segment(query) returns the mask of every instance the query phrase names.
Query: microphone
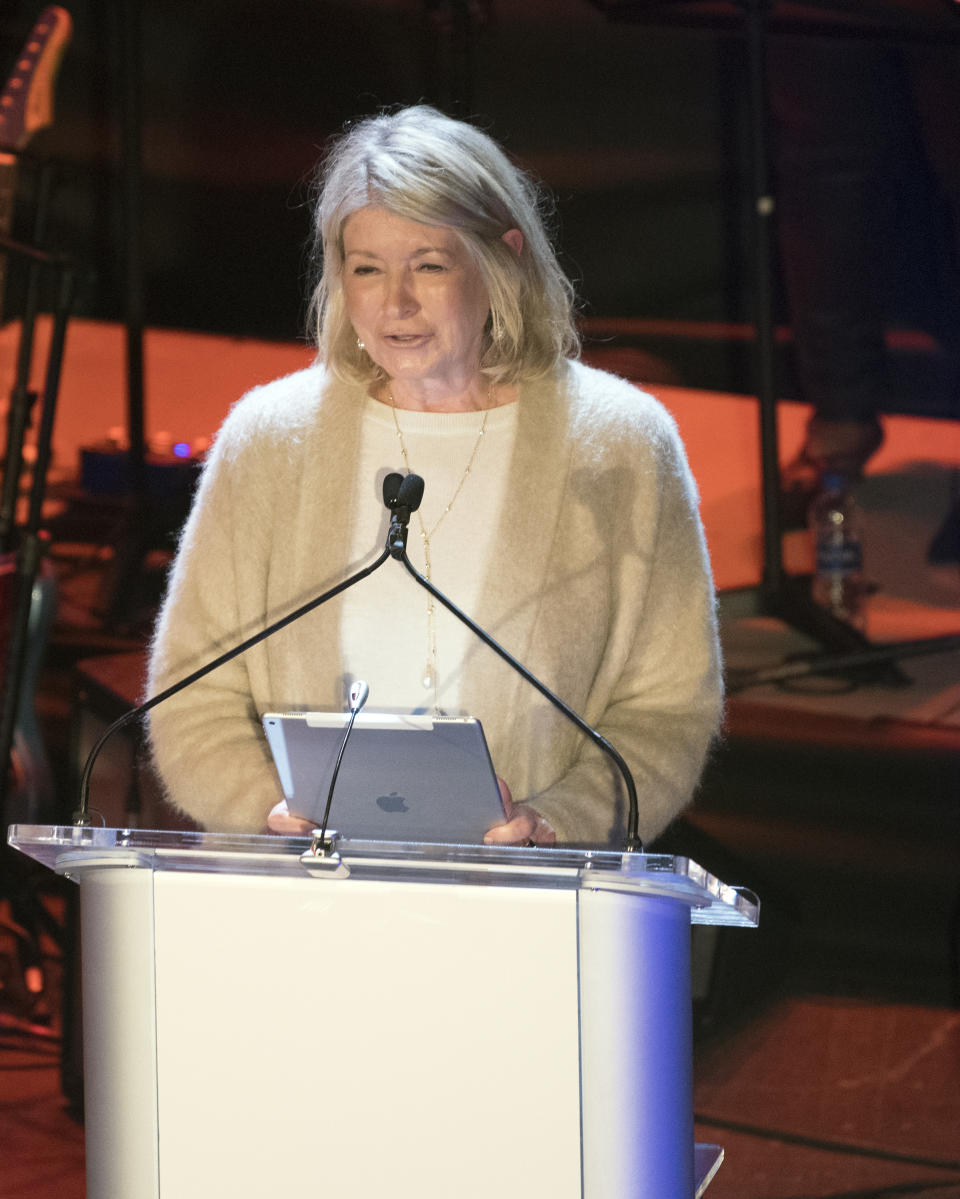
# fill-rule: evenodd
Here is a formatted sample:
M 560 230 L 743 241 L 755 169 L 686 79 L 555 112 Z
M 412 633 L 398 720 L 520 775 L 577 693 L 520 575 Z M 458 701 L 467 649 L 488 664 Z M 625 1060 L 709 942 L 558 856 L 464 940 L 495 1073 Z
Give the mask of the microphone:
M 359 712 L 365 704 L 369 696 L 369 685 L 363 680 L 357 680 L 352 684 L 349 694 L 349 706 L 352 713 Z
M 386 507 L 392 511 L 396 508 L 400 489 L 404 476 L 396 472 L 391 472 L 384 478 L 382 487 L 383 501 Z
M 89 826 L 89 788 L 93 766 L 103 747 L 113 734 L 239 655 L 306 615 L 376 571 L 392 555 L 390 546 L 394 521 L 393 517 L 386 546 L 376 561 L 210 661 L 149 699 L 127 711 L 107 727 L 88 753 L 80 778 L 78 804 L 72 818 L 73 825 Z M 410 513 L 419 505 L 423 490 L 423 482 L 419 479 L 419 496 L 411 503 L 416 486 L 407 485 L 407 492 L 403 490 L 404 478 L 395 472 L 384 479 L 382 491 L 384 504 L 397 516 L 398 505 L 403 499 L 402 510 L 408 523 Z M 357 689 L 358 710 L 366 701 L 368 689 L 361 694 L 360 688 L 366 688 L 366 684 L 355 683 L 351 689 L 351 707 L 353 703 L 353 691 Z
M 385 501 L 392 510 L 391 522 L 387 540 L 388 553 L 395 559 L 400 559 L 405 556 L 409 521 L 412 513 L 418 509 L 422 500 L 424 491 L 424 481 L 419 475 L 409 474 L 403 477 L 398 487 L 392 504 L 386 500 L 387 490 L 387 482 L 391 480 L 391 494 L 393 494 L 392 480 L 400 476 L 388 475 L 384 482 L 384 491 Z
M 327 856 L 327 852 L 333 848 L 332 843 L 328 844 L 326 834 L 335 786 L 344 753 L 357 716 L 369 697 L 369 687 L 366 681 L 358 680 L 351 685 L 349 696 L 350 717 L 339 747 L 333 770 L 318 837 L 315 835 L 312 850 L 318 856 L 323 857 Z
M 420 476 L 411 473 L 403 477 L 397 496 L 397 513 L 406 512 L 405 518 L 408 522 L 410 514 L 418 509 L 422 501 L 425 486 L 424 481 Z
M 388 548 L 391 555 L 402 563 L 415 580 L 540 693 L 613 761 L 624 781 L 628 798 L 628 819 L 624 848 L 624 852 L 643 852 L 643 845 L 638 835 L 639 808 L 635 784 L 630 770 L 621 754 L 601 735 L 560 698 L 440 591 L 411 564 L 406 553 L 406 526 L 399 547 L 388 538 Z M 406 486 L 408 496 L 415 497 L 415 503 L 411 503 L 410 512 L 415 511 L 423 497 L 424 483 L 420 476 L 407 475 L 400 489 L 401 497 Z

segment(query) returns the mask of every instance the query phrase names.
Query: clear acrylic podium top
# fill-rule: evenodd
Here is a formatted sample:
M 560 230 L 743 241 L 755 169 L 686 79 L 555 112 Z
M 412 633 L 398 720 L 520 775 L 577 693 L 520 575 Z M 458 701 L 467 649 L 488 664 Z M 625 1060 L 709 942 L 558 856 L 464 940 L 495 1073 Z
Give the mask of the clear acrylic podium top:
M 693 861 L 683 857 L 591 849 L 489 846 L 338 840 L 334 857 L 320 857 L 311 852 L 311 838 L 75 826 L 11 825 L 8 831 L 8 844 L 57 873 L 80 881 L 85 870 L 111 866 L 167 871 L 298 876 L 336 881 L 364 878 L 435 883 L 618 891 L 681 900 L 690 906 L 692 923 L 748 927 L 758 924 L 759 904 L 756 896 L 745 889 L 723 883 Z

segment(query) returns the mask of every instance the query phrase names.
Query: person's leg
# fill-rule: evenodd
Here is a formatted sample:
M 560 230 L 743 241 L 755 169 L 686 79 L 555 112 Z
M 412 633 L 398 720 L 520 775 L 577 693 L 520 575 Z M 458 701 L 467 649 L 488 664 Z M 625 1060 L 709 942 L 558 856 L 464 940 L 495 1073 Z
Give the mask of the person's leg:
M 960 46 L 917 46 L 907 48 L 906 55 L 910 81 L 923 144 L 945 211 L 940 284 L 943 303 L 935 332 L 952 361 L 953 417 L 960 420 Z M 928 559 L 933 564 L 951 564 L 960 561 L 960 500 L 955 498 L 929 548 Z
M 840 470 L 855 476 L 883 439 L 877 415 L 889 389 L 885 342 L 885 247 L 891 232 L 896 196 L 892 178 L 909 123 L 902 65 L 896 52 L 879 45 L 801 36 L 770 39 L 769 72 L 775 144 L 778 228 L 782 268 L 793 331 L 797 374 L 802 396 L 815 410 L 801 458 L 784 472 L 786 484 L 812 484 L 822 469 Z
M 920 141 L 935 184 L 936 199 L 941 205 L 936 231 L 939 235 L 939 276 L 936 281 L 941 305 L 933 331 L 948 351 L 960 359 L 960 46 L 906 46 L 904 51 L 908 80 Z M 956 396 L 956 415 L 960 419 L 960 396 Z

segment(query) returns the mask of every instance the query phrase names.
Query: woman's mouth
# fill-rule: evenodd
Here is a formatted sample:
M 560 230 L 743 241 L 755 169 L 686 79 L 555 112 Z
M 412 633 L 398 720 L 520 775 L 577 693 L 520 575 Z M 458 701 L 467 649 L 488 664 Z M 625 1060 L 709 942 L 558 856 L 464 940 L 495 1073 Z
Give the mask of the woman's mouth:
M 384 340 L 391 345 L 403 348 L 415 347 L 427 341 L 432 336 L 428 333 L 412 333 L 408 334 L 389 334 L 385 335 Z

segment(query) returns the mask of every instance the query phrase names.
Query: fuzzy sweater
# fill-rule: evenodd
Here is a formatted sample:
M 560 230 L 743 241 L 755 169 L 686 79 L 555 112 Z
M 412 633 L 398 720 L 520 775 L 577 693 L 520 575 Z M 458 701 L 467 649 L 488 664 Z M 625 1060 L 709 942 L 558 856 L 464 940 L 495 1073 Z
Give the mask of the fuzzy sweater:
M 640 836 L 648 842 L 689 802 L 720 717 L 721 677 L 713 592 L 693 481 L 673 422 L 660 404 L 624 381 L 571 361 L 556 376 L 521 388 L 517 433 L 492 558 L 472 617 L 618 749 L 634 774 L 640 805 Z M 235 405 L 215 439 L 172 570 L 150 657 L 149 694 L 154 693 L 342 579 L 362 564 L 349 561 L 352 485 L 363 393 L 316 366 L 255 389 Z M 337 598 L 229 663 L 150 713 L 151 748 L 171 801 L 210 830 L 262 832 L 270 808 L 283 797 L 258 719 L 265 710 L 343 708 Z M 462 707 L 482 720 L 496 771 L 553 825 L 559 842 L 616 843 L 625 826 L 625 789 L 616 768 L 578 730 L 480 642 L 468 657 L 459 692 Z

